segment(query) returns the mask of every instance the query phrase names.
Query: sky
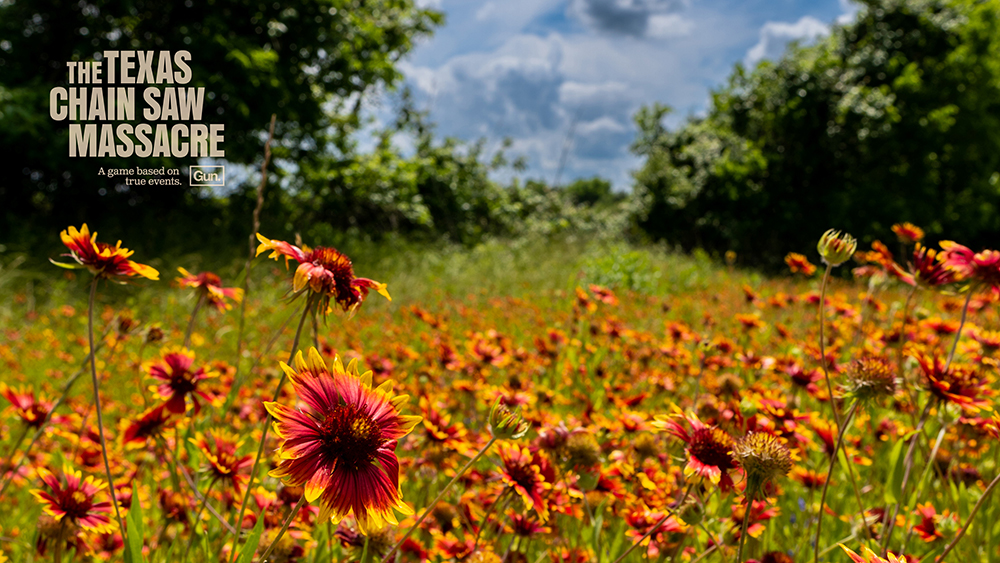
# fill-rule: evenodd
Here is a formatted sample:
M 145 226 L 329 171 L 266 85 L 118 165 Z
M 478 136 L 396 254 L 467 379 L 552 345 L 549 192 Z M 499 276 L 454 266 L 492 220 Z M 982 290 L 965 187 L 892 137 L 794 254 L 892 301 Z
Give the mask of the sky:
M 723 85 L 738 61 L 750 66 L 763 59 L 778 59 L 790 41 L 808 43 L 828 34 L 832 24 L 851 20 L 858 7 L 847 0 L 418 0 L 419 4 L 445 12 L 446 22 L 431 38 L 422 40 L 399 65 L 420 109 L 428 110 L 439 135 L 470 141 L 486 138 L 487 150 L 499 148 L 505 137 L 514 141 L 507 155 L 526 158 L 528 169 L 520 176 L 561 184 L 593 176 L 608 178 L 619 191 L 631 187 L 631 173 L 641 162 L 628 151 L 636 130 L 631 118 L 640 107 L 659 101 L 675 109 L 665 123 L 674 128 L 691 116 L 704 115 L 712 89 Z

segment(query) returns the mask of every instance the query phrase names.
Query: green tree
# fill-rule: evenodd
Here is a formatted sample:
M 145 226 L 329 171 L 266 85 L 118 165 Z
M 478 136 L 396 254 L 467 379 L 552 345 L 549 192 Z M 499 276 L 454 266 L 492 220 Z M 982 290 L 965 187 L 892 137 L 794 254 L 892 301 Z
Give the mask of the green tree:
M 932 238 L 949 238 L 973 245 L 991 245 L 1000 231 L 1000 53 L 1000 3 L 965 0 L 867 0 L 854 23 L 835 27 L 829 37 L 815 46 L 794 48 L 778 62 L 763 62 L 750 72 L 738 66 L 725 87 L 714 93 L 708 115 L 671 132 L 662 128 L 663 108 L 646 108 L 635 117 L 641 133 L 632 150 L 647 159 L 636 175 L 637 196 L 646 204 L 639 220 L 648 233 L 692 247 L 699 246 L 717 252 L 736 250 L 745 260 L 778 264 L 785 253 L 811 248 L 825 228 L 845 229 L 865 240 L 890 237 L 889 228 L 894 222 L 911 221 L 926 228 Z
M 144 0 L 77 2 L 62 0 L 15 1 L 0 3 L 0 152 L 17 163 L 0 176 L 0 199 L 3 203 L 0 240 L 29 235 L 44 227 L 89 221 L 116 225 L 119 233 L 140 222 L 147 235 L 165 225 L 196 224 L 218 220 L 219 202 L 189 189 L 134 188 L 96 178 L 96 168 L 135 165 L 136 160 L 68 158 L 67 124 L 48 118 L 49 89 L 67 84 L 66 61 L 94 59 L 106 50 L 189 50 L 194 80 L 187 87 L 206 87 L 206 122 L 224 124 L 227 161 L 248 164 L 260 158 L 270 114 L 278 114 L 278 156 L 292 163 L 348 149 L 362 97 L 379 87 L 392 87 L 401 78 L 395 64 L 413 47 L 413 41 L 443 22 L 442 14 L 415 6 L 414 0 L 333 0 L 269 2 L 255 0 L 167 1 Z M 180 166 L 194 163 L 191 158 L 142 161 L 147 166 Z

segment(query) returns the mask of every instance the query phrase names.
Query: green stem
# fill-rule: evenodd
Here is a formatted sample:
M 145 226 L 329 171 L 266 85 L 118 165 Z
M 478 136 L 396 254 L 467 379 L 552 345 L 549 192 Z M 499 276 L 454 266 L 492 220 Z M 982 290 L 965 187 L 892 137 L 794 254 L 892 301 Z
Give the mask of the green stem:
M 838 428 L 842 427 L 840 418 L 838 413 L 830 379 L 827 364 L 825 345 L 825 334 L 824 330 L 825 320 L 825 297 L 827 285 L 832 266 L 828 264 L 823 277 L 821 285 L 821 293 L 819 303 L 820 331 L 819 338 L 821 357 L 821 364 L 828 393 L 829 400 L 836 424 Z
M 814 563 L 818 561 L 819 553 L 819 544 L 821 533 L 823 520 L 825 512 L 824 508 L 829 486 L 835 465 L 847 431 L 846 425 L 850 424 L 857 410 L 857 400 L 852 405 L 845 420 L 845 425 L 838 427 L 838 438 L 833 452 L 831 456 L 827 475 L 822 492 L 818 510 L 817 523 L 817 529 L 814 542 Z M 862 520 L 864 520 L 863 508 L 862 510 Z
M 196 540 L 197 535 L 195 530 L 208 503 L 210 492 L 216 481 L 213 478 L 210 482 L 205 492 L 197 514 L 194 518 L 189 541 L 184 553 L 183 560 L 186 561 L 189 553 Z
M 0 499 L 2 497 L 13 477 L 28 458 L 30 452 L 35 443 L 39 440 L 57 408 L 65 401 L 72 387 L 79 378 L 84 374 L 94 352 L 90 352 L 78 371 L 71 376 L 64 385 L 60 395 L 49 411 L 41 424 L 36 430 L 22 456 L 18 462 L 5 479 L 2 486 L 0 486 Z M 103 341 L 109 332 L 111 328 L 117 324 L 117 317 L 106 326 L 104 331 L 101 336 L 100 343 L 98 349 L 103 345 Z
M 257 242 L 256 237 L 260 224 L 260 215 L 263 205 L 263 191 L 267 181 L 267 170 L 271 155 L 270 147 L 273 137 L 276 114 L 272 114 L 270 124 L 269 135 L 264 147 L 264 159 L 261 170 L 262 174 L 261 181 L 256 190 L 256 203 L 252 218 L 252 231 L 249 236 L 248 244 L 249 248 L 248 257 L 245 264 L 242 287 L 243 291 L 243 298 L 241 302 L 237 336 L 236 355 L 237 383 L 239 380 L 239 368 L 242 358 L 242 351 L 245 322 L 246 304 L 249 297 L 249 281 L 252 262 L 256 256 L 255 247 Z
M 469 468 L 485 454 L 497 439 L 494 435 L 490 439 L 479 451 L 473 458 L 462 467 L 441 491 L 435 499 L 426 507 L 421 515 L 418 519 L 396 543 L 382 559 L 382 563 L 388 563 L 395 552 L 412 534 L 427 517 L 436 506 L 443 498 L 447 492 Z
M 746 503 L 745 512 L 741 527 L 740 542 L 739 540 L 737 562 L 742 563 L 744 560 L 743 553 L 750 515 L 753 505 L 753 499 L 750 497 L 746 497 Z
M 259 563 L 265 563 L 267 558 L 276 546 L 287 530 L 291 522 L 304 504 L 306 500 L 305 494 L 303 494 L 298 501 L 290 511 L 286 517 L 278 534 L 265 551 L 259 560 Z M 366 537 L 366 548 L 367 546 L 367 535 Z M 263 515 L 258 516 L 263 518 Z
M 896 504 L 891 518 L 887 519 L 883 528 L 883 535 L 881 547 L 882 552 L 886 550 L 891 537 L 895 522 L 901 508 L 902 500 L 907 498 L 907 487 L 909 483 L 909 478 L 912 468 L 913 458 L 918 435 L 921 434 L 927 420 L 929 413 L 934 402 L 934 397 L 931 395 L 923 411 L 917 426 L 911 438 L 904 461 L 904 470 L 903 479 L 901 485 L 901 494 Z M 929 460 L 930 464 L 934 460 Z
M 274 333 L 262 351 L 258 354 L 250 368 L 246 372 L 252 374 L 262 360 L 270 351 L 289 323 L 299 314 L 299 310 L 295 310 L 286 319 L 278 329 Z M 233 402 L 234 402 L 243 383 L 244 379 L 242 372 L 238 372 L 235 377 L 223 407 L 220 411 L 222 414 L 228 412 Z
M 190 316 L 189 322 L 184 336 L 183 347 L 188 349 L 190 346 L 190 340 L 198 313 L 205 300 L 205 295 L 201 293 Z
M 954 548 L 966 532 L 975 516 L 984 502 L 990 495 L 992 491 L 1000 481 L 1000 473 L 990 483 L 966 520 L 966 522 L 956 535 L 954 539 L 948 544 L 942 554 L 935 559 L 935 563 L 941 563 L 945 558 Z
M 637 548 L 648 538 L 666 523 L 667 519 L 676 513 L 676 509 L 668 509 L 668 512 L 638 540 L 631 545 L 627 550 L 614 561 L 614 563 L 620 563 L 633 551 Z M 681 507 L 686 500 L 691 490 L 691 485 L 689 484 L 686 488 L 683 496 L 676 506 Z
M 256 476 L 265 445 L 267 436 L 272 423 L 273 418 L 268 412 L 263 428 L 254 463 L 251 470 L 248 482 L 235 525 L 236 536 L 232 553 L 231 563 L 235 562 L 239 540 L 238 533 L 242 526 L 242 522 Z M 310 294 L 305 306 L 295 334 L 287 363 L 291 363 L 295 355 L 303 327 L 314 300 Z M 282 376 L 279 381 L 272 401 L 276 401 L 287 378 L 287 374 L 282 370 Z
M 944 373 L 947 374 L 956 352 L 957 346 L 961 336 L 964 325 L 966 321 L 969 304 L 974 290 L 974 288 L 970 288 L 967 295 L 963 308 L 959 327 L 955 335 L 948 359 L 944 369 Z
M 361 559 L 361 563 L 367 563 L 368 559 L 369 545 L 369 536 L 365 534 L 365 539 Z
M 934 445 L 928 459 L 932 461 L 927 463 L 918 482 L 918 488 L 914 498 L 919 499 L 927 482 L 931 468 L 936 466 L 935 460 L 948 428 L 948 424 L 944 424 L 940 429 Z M 904 553 L 913 533 L 914 525 L 911 524 L 908 531 L 901 548 L 900 553 Z M 912 512 L 912 504 L 908 502 L 907 507 L 907 513 Z
M 97 286 L 99 278 L 95 277 L 91 285 L 88 307 L 88 334 L 90 354 L 90 362 L 94 400 L 97 416 L 98 428 L 103 460 L 107 476 L 110 495 L 123 541 L 127 543 L 126 529 L 122 520 L 115 491 L 114 483 L 110 467 L 103 427 L 103 417 L 99 393 L 99 383 L 97 378 L 93 328 L 93 312 Z

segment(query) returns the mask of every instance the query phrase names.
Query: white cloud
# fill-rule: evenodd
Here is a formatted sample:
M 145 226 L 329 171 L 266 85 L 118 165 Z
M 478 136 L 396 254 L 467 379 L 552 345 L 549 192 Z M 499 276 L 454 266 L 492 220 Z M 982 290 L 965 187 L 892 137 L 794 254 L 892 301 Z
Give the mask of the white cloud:
M 678 14 L 658 14 L 650 17 L 648 24 L 647 35 L 652 38 L 662 39 L 665 38 L 687 36 L 694 28 L 694 22 Z
M 486 136 L 489 147 L 497 146 L 505 136 L 513 140 L 509 156 L 524 156 L 528 162 L 527 176 L 553 181 L 565 145 L 572 131 L 571 147 L 561 181 L 596 175 L 611 179 L 619 190 L 631 185 L 630 172 L 640 161 L 627 150 L 635 135 L 632 117 L 641 105 L 663 102 L 677 109 L 666 121 L 672 127 L 692 115 L 703 114 L 710 98 L 709 90 L 723 82 L 738 58 L 777 56 L 791 39 L 811 40 L 829 32 L 829 27 L 813 17 L 804 17 L 793 23 L 781 23 L 784 11 L 771 10 L 764 15 L 756 8 L 725 8 L 688 0 L 505 0 L 442 0 L 450 23 L 426 46 L 421 46 L 416 57 L 400 62 L 400 68 L 415 91 L 418 108 L 429 109 L 440 134 L 470 140 Z M 840 0 L 824 0 L 835 15 Z
M 829 26 L 810 16 L 804 16 L 794 23 L 780 22 L 768 22 L 760 29 L 759 42 L 749 49 L 744 59 L 746 66 L 751 67 L 763 59 L 777 59 L 783 54 L 788 44 L 793 41 L 800 41 L 808 43 L 828 34 L 830 30 Z
M 837 17 L 836 22 L 839 24 L 844 25 L 854 21 L 860 8 L 860 6 L 853 0 L 839 0 L 839 5 L 843 13 Z

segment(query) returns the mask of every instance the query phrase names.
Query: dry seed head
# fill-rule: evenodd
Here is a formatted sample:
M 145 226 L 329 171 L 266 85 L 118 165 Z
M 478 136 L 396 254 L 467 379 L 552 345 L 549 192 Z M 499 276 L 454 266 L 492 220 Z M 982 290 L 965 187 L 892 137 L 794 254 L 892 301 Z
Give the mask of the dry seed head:
M 636 453 L 643 458 L 653 457 L 658 455 L 660 451 L 659 445 L 656 437 L 651 434 L 646 433 L 638 435 L 632 445 Z
M 845 395 L 859 401 L 865 402 L 893 396 L 898 386 L 898 381 L 894 368 L 891 363 L 882 358 L 873 356 L 865 356 L 852 363 L 847 373 L 847 382 L 844 387 Z
M 765 484 L 778 477 L 787 475 L 792 466 L 791 452 L 785 447 L 778 438 L 770 434 L 759 432 L 755 433 L 751 432 L 735 443 L 733 447 L 733 455 L 745 472 L 747 484 L 746 489 L 748 498 L 757 499 Z
M 850 259 L 857 247 L 857 241 L 851 235 L 831 229 L 823 234 L 817 246 L 817 249 L 824 262 L 833 267 L 836 267 Z
M 571 435 L 567 441 L 565 448 L 567 458 L 566 465 L 571 468 L 575 467 L 584 468 L 592 467 L 600 463 L 601 449 L 594 436 L 589 433 L 583 432 Z

